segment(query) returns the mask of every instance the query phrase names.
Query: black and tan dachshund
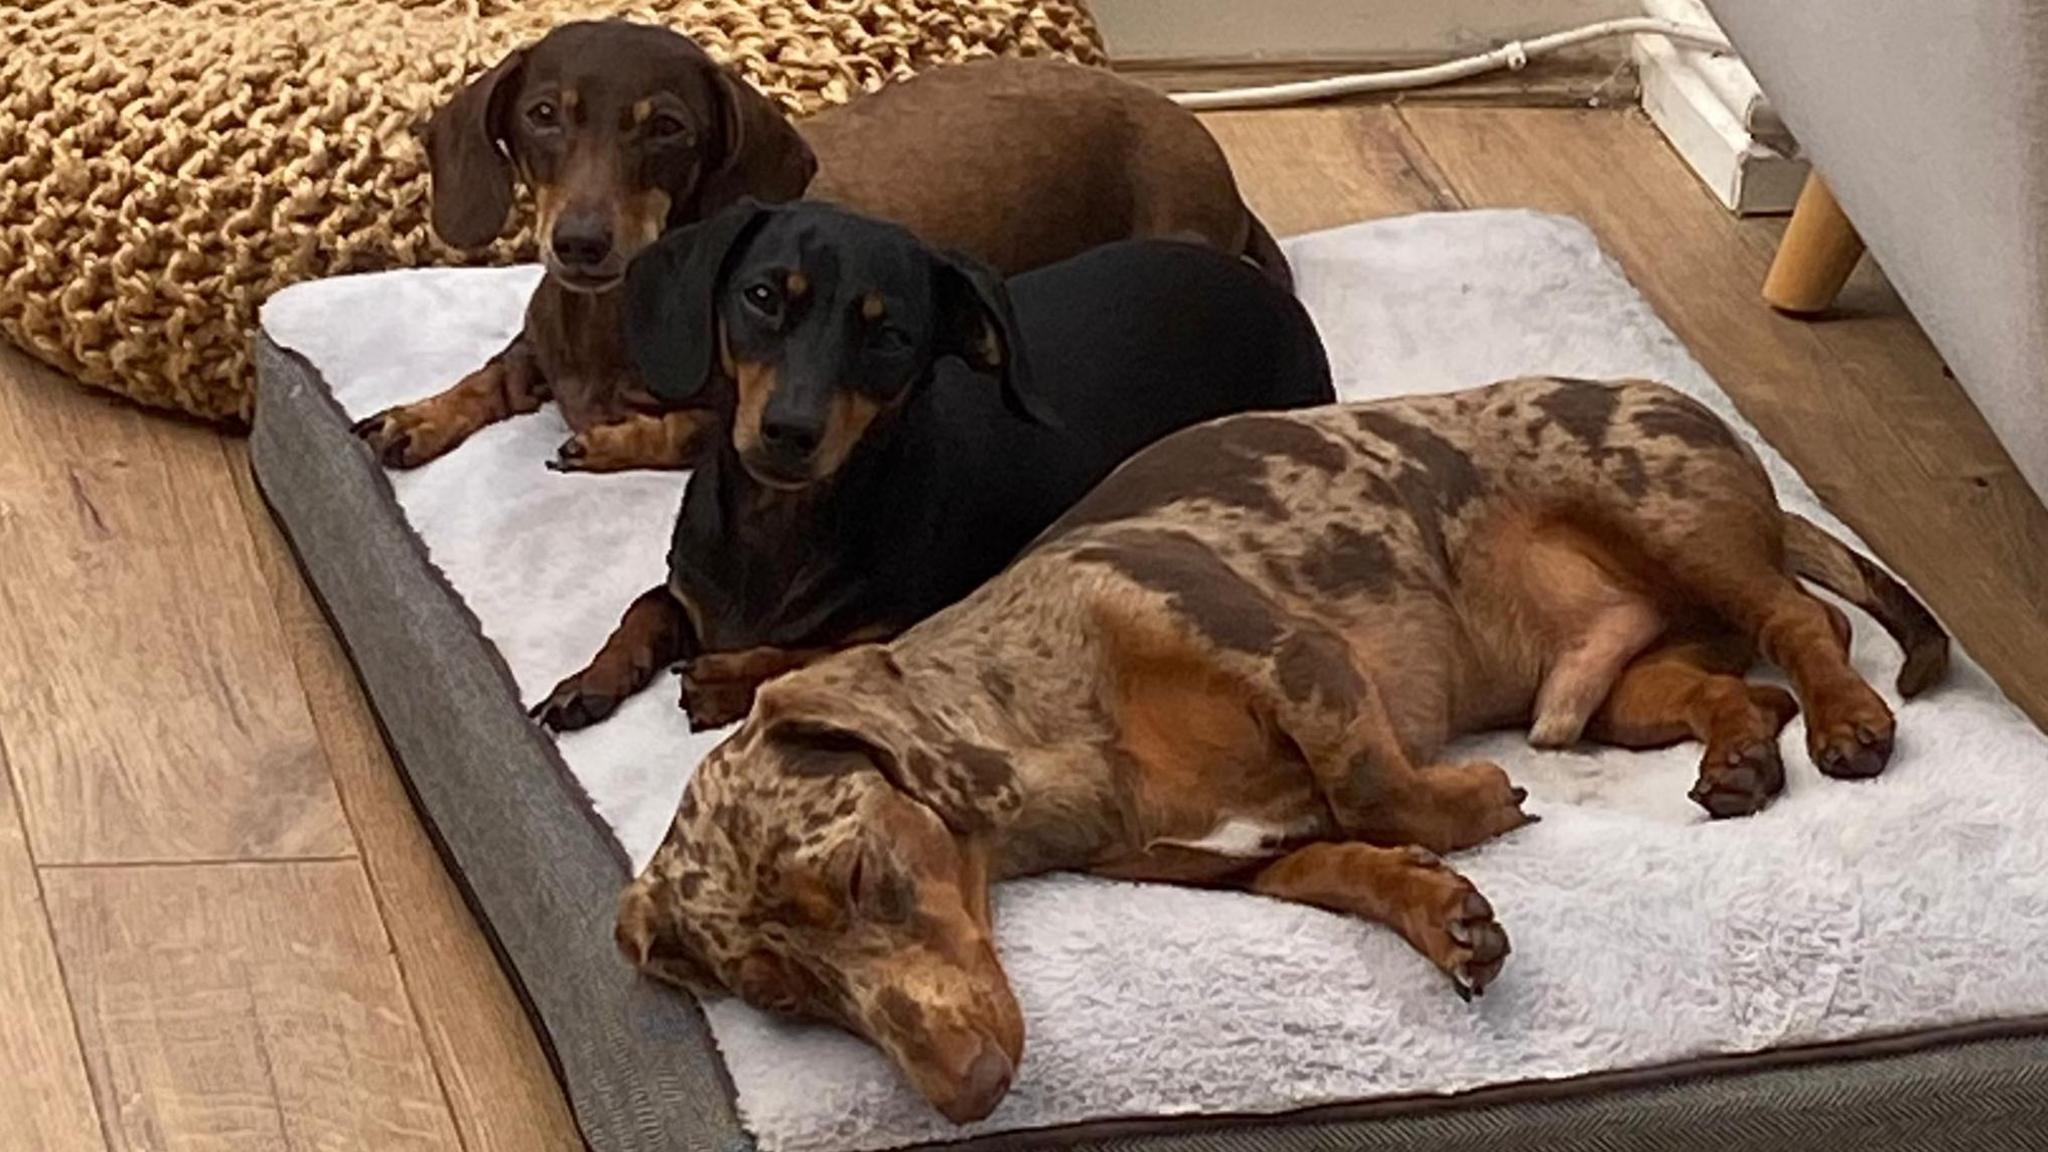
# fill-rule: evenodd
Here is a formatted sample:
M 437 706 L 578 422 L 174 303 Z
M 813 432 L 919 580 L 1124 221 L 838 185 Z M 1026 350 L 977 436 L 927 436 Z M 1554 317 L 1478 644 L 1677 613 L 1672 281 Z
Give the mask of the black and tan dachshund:
M 559 685 L 533 712 L 551 728 L 576 728 L 601 720 L 663 666 L 685 660 L 684 705 L 700 728 L 738 719 L 761 681 L 845 644 L 895 635 L 985 582 L 1125 457 L 1171 431 L 1233 412 L 1313 406 L 1334 400 L 1327 360 L 1310 318 L 1292 296 L 1248 263 L 1206 247 L 1168 240 L 1122 241 L 1008 281 L 968 259 L 934 250 L 898 227 L 813 201 L 772 207 L 745 201 L 694 227 L 672 233 L 635 261 L 626 280 L 626 340 L 651 391 L 666 405 L 715 407 L 726 432 L 691 479 L 673 535 L 668 583 L 641 595 L 591 664 Z
M 1247 256 L 1284 283 L 1289 274 L 1276 244 L 1243 204 L 1222 151 L 1193 115 L 1156 91 L 1108 72 L 1048 59 L 994 59 L 933 70 L 804 121 L 801 134 L 777 106 L 682 35 L 655 25 L 607 20 L 565 24 L 481 74 L 434 115 L 427 128 L 435 230 L 448 244 L 478 248 L 500 236 L 521 184 L 532 194 L 544 279 L 530 302 L 522 335 L 491 361 L 442 393 L 367 417 L 356 430 L 387 466 L 412 467 L 440 457 L 484 426 L 555 403 L 572 432 L 552 466 L 581 471 L 687 466 L 712 419 L 702 410 L 669 411 L 647 403 L 619 339 L 620 284 L 628 261 L 667 229 L 699 222 L 743 195 L 774 202 L 813 194 L 905 225 L 932 243 L 971 254 L 1012 275 L 1127 236 L 1182 236 Z

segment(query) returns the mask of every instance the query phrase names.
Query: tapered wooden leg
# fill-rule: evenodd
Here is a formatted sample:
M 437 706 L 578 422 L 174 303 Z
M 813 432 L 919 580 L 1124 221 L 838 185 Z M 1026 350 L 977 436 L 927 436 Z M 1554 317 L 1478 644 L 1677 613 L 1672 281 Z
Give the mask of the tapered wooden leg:
M 1810 173 L 1763 288 L 1763 298 L 1774 308 L 1797 316 L 1823 312 L 1831 306 L 1865 250 L 1864 243 L 1818 173 Z

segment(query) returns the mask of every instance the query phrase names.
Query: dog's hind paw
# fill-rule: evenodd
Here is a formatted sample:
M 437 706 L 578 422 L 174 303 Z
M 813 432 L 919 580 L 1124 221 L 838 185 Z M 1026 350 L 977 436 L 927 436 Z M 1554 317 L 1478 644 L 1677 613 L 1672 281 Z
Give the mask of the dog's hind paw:
M 1895 725 L 1889 714 L 1878 714 L 1814 729 L 1809 731 L 1809 747 L 1814 763 L 1824 775 L 1839 779 L 1859 779 L 1879 775 L 1889 763 L 1895 741 Z
M 1409 865 L 1419 871 L 1429 893 L 1404 933 L 1413 945 L 1450 977 L 1455 992 L 1466 1002 L 1482 994 L 1498 976 L 1512 948 L 1490 902 L 1465 878 L 1433 853 L 1418 847 L 1405 849 Z
M 1460 851 L 1539 820 L 1523 810 L 1528 791 L 1514 784 L 1497 764 L 1479 761 L 1464 764 L 1437 765 L 1420 771 L 1417 778 L 1422 787 L 1416 802 L 1400 815 L 1400 838 L 1442 852 Z
M 1710 745 L 1702 758 L 1698 779 L 1688 796 L 1715 818 L 1721 819 L 1755 814 L 1784 789 L 1785 777 L 1775 735 L 1768 738 L 1744 741 L 1730 746 Z

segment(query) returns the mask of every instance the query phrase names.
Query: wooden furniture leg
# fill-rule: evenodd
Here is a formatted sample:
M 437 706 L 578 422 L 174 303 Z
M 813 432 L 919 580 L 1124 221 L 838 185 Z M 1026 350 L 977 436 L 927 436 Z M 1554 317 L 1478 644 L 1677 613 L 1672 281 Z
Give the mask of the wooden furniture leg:
M 1823 312 L 1831 306 L 1865 250 L 1866 246 L 1818 173 L 1810 173 L 1777 254 L 1764 283 L 1762 294 L 1767 303 L 1782 312 L 1802 316 Z

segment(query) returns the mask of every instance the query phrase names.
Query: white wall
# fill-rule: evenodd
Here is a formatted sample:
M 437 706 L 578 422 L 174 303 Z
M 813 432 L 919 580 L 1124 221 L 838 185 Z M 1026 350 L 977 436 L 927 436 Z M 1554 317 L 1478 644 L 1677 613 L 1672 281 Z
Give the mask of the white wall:
M 1448 55 L 1515 38 L 1598 20 L 1642 13 L 1641 0 L 1091 0 L 1090 6 L 1103 31 L 1111 56 L 1119 60 L 1198 59 L 1222 61 L 1267 59 L 1298 60 Z

